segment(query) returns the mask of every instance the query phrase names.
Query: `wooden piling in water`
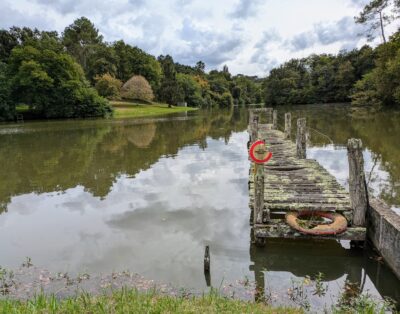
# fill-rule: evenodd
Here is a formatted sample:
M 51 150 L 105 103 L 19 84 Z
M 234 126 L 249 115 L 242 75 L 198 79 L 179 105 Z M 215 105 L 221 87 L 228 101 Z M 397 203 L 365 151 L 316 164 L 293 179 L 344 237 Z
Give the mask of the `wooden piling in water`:
M 296 141 L 297 153 L 297 157 L 300 159 L 305 159 L 306 157 L 306 144 L 307 140 L 306 131 L 306 119 L 304 118 L 299 118 L 297 121 L 297 134 Z
M 253 110 L 249 110 L 249 121 L 248 122 L 250 126 L 253 122 L 254 118 L 254 114 Z
M 272 117 L 272 128 L 276 130 L 277 128 L 278 130 L 278 112 L 277 110 L 273 110 Z
M 253 213 L 254 224 L 261 224 L 263 223 L 263 219 L 264 197 L 264 165 L 262 164 L 255 164 L 255 173 L 254 177 L 255 187 L 254 208 L 254 215 Z
M 291 113 L 289 112 L 287 113 L 285 113 L 285 129 L 284 134 L 285 132 L 285 137 L 286 139 L 290 139 L 291 135 Z
M 250 133 L 251 135 L 250 142 L 253 143 L 257 140 L 258 136 L 258 119 L 255 119 L 251 124 L 251 133 Z
M 210 256 L 209 247 L 208 244 L 205 248 L 204 261 L 204 271 L 205 273 L 209 273 L 210 271 Z
M 366 226 L 366 214 L 368 206 L 368 196 L 364 170 L 364 161 L 362 151 L 362 141 L 359 139 L 355 139 L 353 138 L 348 140 L 347 149 L 348 153 L 349 171 L 349 180 L 350 202 L 353 209 L 353 225 L 358 226 Z

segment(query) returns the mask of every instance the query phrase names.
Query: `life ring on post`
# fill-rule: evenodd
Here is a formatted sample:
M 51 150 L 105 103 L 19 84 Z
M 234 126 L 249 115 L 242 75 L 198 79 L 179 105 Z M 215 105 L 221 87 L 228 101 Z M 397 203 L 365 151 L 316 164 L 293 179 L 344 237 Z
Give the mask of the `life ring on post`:
M 298 231 L 305 234 L 314 235 L 334 235 L 342 233 L 347 230 L 347 222 L 346 218 L 342 215 L 338 213 L 319 211 L 303 211 L 299 212 L 288 212 L 286 215 L 286 221 L 289 226 Z M 299 219 L 303 217 L 309 217 L 326 218 L 332 221 L 331 223 L 324 223 L 318 224 L 311 228 L 304 227 L 300 225 Z
M 258 159 L 255 155 L 254 152 L 257 146 L 261 145 L 265 145 L 265 142 L 261 140 L 258 140 L 251 145 L 249 152 L 250 158 L 256 163 L 260 164 L 268 162 L 271 158 L 272 157 L 272 153 L 271 152 L 267 152 L 266 156 L 262 159 Z

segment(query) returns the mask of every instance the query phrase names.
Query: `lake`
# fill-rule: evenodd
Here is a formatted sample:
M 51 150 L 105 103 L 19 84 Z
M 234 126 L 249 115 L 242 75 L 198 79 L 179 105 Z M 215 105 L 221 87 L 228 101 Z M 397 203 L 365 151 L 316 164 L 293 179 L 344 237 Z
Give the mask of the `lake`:
M 229 110 L 206 110 L 185 115 L 147 119 L 47 121 L 0 125 L 0 266 L 17 269 L 28 255 L 34 264 L 53 271 L 63 271 L 71 273 L 106 273 L 128 269 L 154 280 L 200 291 L 207 288 L 203 270 L 204 246 L 211 245 L 211 285 L 217 288 L 233 282 L 252 282 L 276 304 L 295 302 L 287 292 L 294 284 L 320 272 L 324 274 L 323 282 L 328 286 L 328 293 L 322 299 L 308 292 L 309 301 L 317 308 L 334 302 L 347 281 L 360 283 L 363 291 L 377 297 L 388 296 L 400 302 L 400 282 L 370 249 L 354 250 L 347 241 L 269 241 L 264 249 L 251 246 L 247 186 L 249 167 L 246 145 L 247 140 L 247 109 L 233 108 Z M 346 187 L 348 178 L 346 143 L 349 137 L 361 138 L 365 147 L 365 171 L 371 193 L 387 202 L 400 214 L 400 114 L 396 112 L 378 112 L 353 111 L 347 104 L 302 106 L 279 108 L 279 127 L 283 127 L 283 113 L 290 110 L 294 118 L 304 116 L 310 129 L 310 142 L 306 157 L 316 159 Z

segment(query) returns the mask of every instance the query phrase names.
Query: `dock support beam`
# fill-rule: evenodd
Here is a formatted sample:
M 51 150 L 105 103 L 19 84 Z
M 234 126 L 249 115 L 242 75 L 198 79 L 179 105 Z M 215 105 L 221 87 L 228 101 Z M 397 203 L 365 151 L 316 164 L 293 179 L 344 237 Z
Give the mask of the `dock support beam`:
M 258 117 L 252 121 L 250 125 L 251 127 L 251 134 L 250 143 L 254 143 L 257 140 L 258 136 Z
M 253 121 L 254 114 L 252 110 L 249 110 L 249 120 L 248 121 L 249 125 L 251 125 Z
M 272 127 L 274 130 L 278 129 L 278 112 L 277 110 L 273 110 L 272 117 Z
M 285 137 L 286 139 L 290 139 L 291 135 L 291 113 L 289 112 L 287 113 L 285 113 Z
M 205 248 L 204 261 L 204 272 L 210 272 L 210 256 L 209 247 L 208 244 Z
M 306 157 L 306 144 L 307 140 L 306 131 L 306 119 L 304 118 L 299 118 L 297 121 L 297 136 L 296 140 L 297 152 L 297 157 L 300 159 L 305 159 Z
M 347 147 L 348 152 L 349 172 L 349 186 L 351 207 L 353 208 L 353 225 L 362 227 L 366 225 L 366 214 L 368 206 L 368 195 L 366 183 L 365 179 L 364 166 L 364 161 L 362 151 L 362 141 L 359 139 L 349 139 Z
M 255 193 L 254 202 L 254 208 L 253 225 L 262 224 L 263 222 L 264 197 L 264 165 L 255 163 L 254 165 L 255 169 L 254 180 Z

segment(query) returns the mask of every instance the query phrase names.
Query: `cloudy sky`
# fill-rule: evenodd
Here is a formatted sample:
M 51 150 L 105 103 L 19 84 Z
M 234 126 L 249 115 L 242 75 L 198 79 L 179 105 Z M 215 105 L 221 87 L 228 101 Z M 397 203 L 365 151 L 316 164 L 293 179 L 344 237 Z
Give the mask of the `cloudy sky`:
M 203 60 L 209 68 L 220 68 L 226 63 L 233 74 L 242 73 L 250 75 L 265 75 L 272 68 L 293 57 L 305 57 L 312 53 L 336 53 L 341 49 L 350 49 L 360 46 L 366 42 L 363 36 L 359 36 L 363 29 L 354 23 L 354 17 L 368 0 L 106 0 L 0 0 L 0 28 L 8 28 L 13 25 L 35 27 L 41 29 L 61 31 L 78 17 L 85 16 L 92 20 L 107 41 L 122 39 L 131 44 L 136 45 L 153 55 L 170 54 L 180 63 L 193 64 L 199 60 Z

